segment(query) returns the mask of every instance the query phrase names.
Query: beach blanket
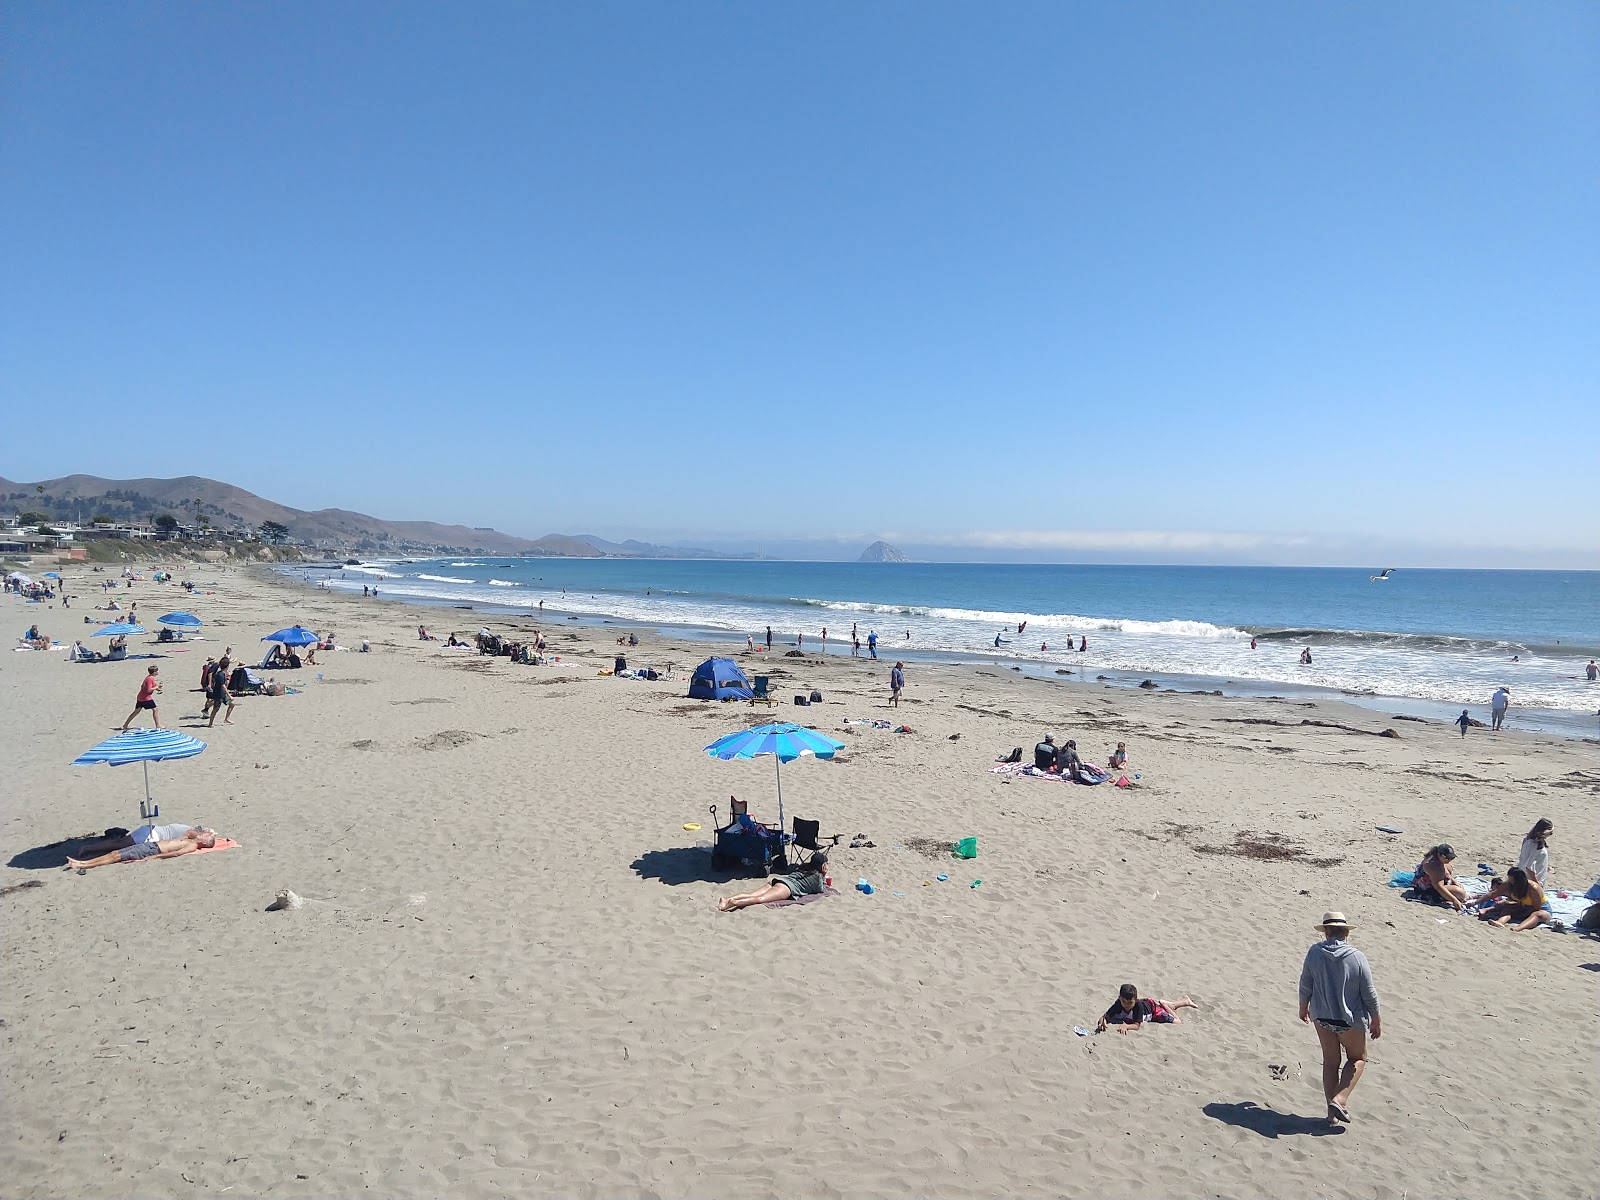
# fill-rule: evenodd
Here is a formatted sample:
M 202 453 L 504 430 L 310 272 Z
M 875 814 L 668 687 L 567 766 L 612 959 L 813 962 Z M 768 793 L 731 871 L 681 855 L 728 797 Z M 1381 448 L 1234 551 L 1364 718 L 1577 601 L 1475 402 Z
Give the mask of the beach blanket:
M 1546 897 L 1551 909 L 1553 922 L 1542 927 L 1548 929 L 1575 928 L 1579 918 L 1592 902 L 1581 894 L 1558 888 L 1546 890 Z M 1447 907 L 1430 900 L 1424 899 L 1412 890 L 1414 879 L 1413 872 L 1395 870 L 1387 886 L 1408 889 L 1402 896 L 1403 900 L 1439 907 Z M 1485 896 L 1490 889 L 1490 878 L 1483 876 L 1457 876 L 1457 881 L 1463 885 L 1470 899 Z
M 810 894 L 799 897 L 792 897 L 786 900 L 764 902 L 763 907 L 774 908 L 807 904 L 841 894 L 831 886 L 825 888 L 823 892 Z
M 1087 785 L 1092 785 L 1112 781 L 1110 775 L 1088 764 L 1082 766 L 1083 777 L 1076 780 L 1069 776 L 1055 774 L 1037 769 L 1032 764 L 1010 763 L 1000 763 L 989 767 L 990 773 L 1008 777 L 1027 777 L 1065 783 L 1081 783 Z M 1131 780 L 1125 784 L 1118 780 L 1118 786 L 1132 786 Z
M 842 724 L 849 725 L 855 725 L 887 730 L 893 728 L 892 723 L 886 720 L 850 719 L 846 719 Z

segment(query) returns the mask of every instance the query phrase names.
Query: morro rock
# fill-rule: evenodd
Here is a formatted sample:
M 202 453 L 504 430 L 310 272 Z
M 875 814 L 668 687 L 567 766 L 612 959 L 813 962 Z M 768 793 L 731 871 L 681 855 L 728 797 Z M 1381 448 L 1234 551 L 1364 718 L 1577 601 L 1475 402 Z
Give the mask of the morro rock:
M 905 555 L 898 549 L 884 541 L 880 540 L 874 542 L 862 552 L 858 561 L 865 562 L 904 562 L 908 561 Z

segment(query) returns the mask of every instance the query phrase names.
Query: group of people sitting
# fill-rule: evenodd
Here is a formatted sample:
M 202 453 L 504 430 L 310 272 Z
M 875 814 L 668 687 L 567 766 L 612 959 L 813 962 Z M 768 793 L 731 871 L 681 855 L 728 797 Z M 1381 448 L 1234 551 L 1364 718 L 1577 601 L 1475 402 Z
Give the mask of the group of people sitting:
M 49 635 L 42 633 L 36 623 L 31 625 L 19 641 L 34 650 L 49 650 L 53 643 Z
M 1414 871 L 1412 887 L 1419 898 L 1464 912 L 1476 909 L 1476 915 L 1498 927 L 1524 932 L 1550 922 L 1554 917 L 1544 892 L 1549 880 L 1548 838 L 1553 834 L 1553 822 L 1541 817 L 1523 840 L 1517 863 L 1502 876 L 1493 876 L 1487 894 L 1474 897 L 1454 873 L 1452 864 L 1457 852 L 1446 842 L 1430 848 Z
M 124 660 L 127 656 L 127 635 L 120 635 L 112 638 L 105 653 L 100 653 L 88 648 L 82 640 L 76 640 L 69 654 L 69 662 L 100 662 Z
M 1108 777 L 1108 773 L 1097 766 L 1083 762 L 1078 752 L 1076 741 L 1070 738 L 1060 748 L 1055 745 L 1053 734 L 1048 733 L 1034 748 L 1034 768 L 1039 771 L 1066 776 L 1075 782 L 1100 783 Z M 1126 744 L 1118 741 L 1116 750 L 1110 758 L 1108 765 L 1115 770 L 1122 770 L 1127 764 Z
M 480 654 L 508 657 L 514 662 L 526 665 L 538 665 L 542 663 L 546 646 L 546 641 L 540 630 L 534 630 L 527 641 L 515 641 L 495 635 L 485 627 L 479 630 L 476 636 L 475 643 Z M 446 646 L 467 646 L 466 642 L 458 640 L 453 633 Z

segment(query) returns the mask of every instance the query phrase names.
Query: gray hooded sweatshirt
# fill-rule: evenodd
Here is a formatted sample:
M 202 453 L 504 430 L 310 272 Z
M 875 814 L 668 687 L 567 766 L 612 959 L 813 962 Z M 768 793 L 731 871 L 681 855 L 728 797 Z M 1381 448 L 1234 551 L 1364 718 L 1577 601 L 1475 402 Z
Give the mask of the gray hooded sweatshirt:
M 1367 1024 L 1370 1018 L 1379 1014 L 1379 1001 L 1366 955 L 1341 939 L 1329 938 L 1310 947 L 1306 955 L 1299 980 L 1299 999 L 1309 1003 L 1310 1016 L 1315 1020 L 1339 1021 L 1353 1026 Z

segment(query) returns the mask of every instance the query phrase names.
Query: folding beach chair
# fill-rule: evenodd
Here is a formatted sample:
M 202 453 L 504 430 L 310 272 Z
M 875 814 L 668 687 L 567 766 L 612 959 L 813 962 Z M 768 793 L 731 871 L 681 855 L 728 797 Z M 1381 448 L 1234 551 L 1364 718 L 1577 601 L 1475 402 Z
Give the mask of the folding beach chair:
M 800 866 L 814 853 L 829 853 L 838 844 L 842 834 L 833 834 L 824 839 L 820 834 L 820 822 L 807 820 L 798 817 L 793 820 L 793 835 L 787 839 L 789 866 Z
M 769 677 L 763 676 L 755 676 L 750 703 L 753 705 L 761 703 L 774 708 L 778 702 L 770 693 L 769 686 Z

